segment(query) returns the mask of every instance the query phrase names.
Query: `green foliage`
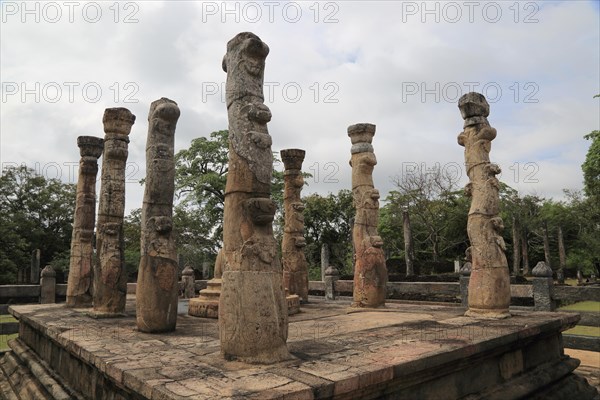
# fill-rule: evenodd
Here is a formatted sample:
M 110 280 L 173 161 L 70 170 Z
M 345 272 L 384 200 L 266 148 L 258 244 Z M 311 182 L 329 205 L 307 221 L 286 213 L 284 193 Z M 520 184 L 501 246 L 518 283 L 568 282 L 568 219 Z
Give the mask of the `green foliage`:
M 311 269 L 311 276 L 320 278 L 320 258 L 322 244 L 327 244 L 330 249 L 330 264 L 339 269 L 342 274 L 350 274 L 352 270 L 352 225 L 355 212 L 353 202 L 352 192 L 348 190 L 341 190 L 336 194 L 330 194 L 324 197 L 317 194 L 313 194 L 303 198 L 305 206 L 304 214 L 306 246 L 306 257 Z
M 140 246 L 141 236 L 141 209 L 138 208 L 131 211 L 129 215 L 124 218 L 123 223 L 124 251 L 125 268 L 127 276 L 129 277 L 135 274 L 138 269 L 141 256 Z
M 66 256 L 70 248 L 75 199 L 75 185 L 63 183 L 55 179 L 47 179 L 36 174 L 33 170 L 23 165 L 18 167 L 9 167 L 4 170 L 0 179 L 0 283 L 15 283 L 17 269 L 30 265 L 30 255 L 33 250 L 41 249 L 41 266 L 56 262 L 58 267 L 64 268 Z

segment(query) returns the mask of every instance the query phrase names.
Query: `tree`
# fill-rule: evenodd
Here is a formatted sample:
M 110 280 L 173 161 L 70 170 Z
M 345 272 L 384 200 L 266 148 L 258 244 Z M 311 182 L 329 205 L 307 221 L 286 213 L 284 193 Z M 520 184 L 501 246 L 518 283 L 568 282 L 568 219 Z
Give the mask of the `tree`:
M 16 282 L 16 269 L 29 265 L 31 252 L 36 249 L 41 249 L 41 266 L 59 261 L 54 267 L 58 269 L 65 267 L 65 255 L 69 252 L 71 239 L 76 187 L 71 184 L 66 184 L 56 179 L 47 179 L 37 174 L 34 170 L 22 165 L 18 167 L 9 167 L 4 170 L 0 180 L 0 244 L 0 263 L 2 270 L 0 277 L 4 283 Z
M 390 192 L 386 200 L 386 205 L 383 209 L 380 225 L 386 248 L 391 249 L 394 255 L 399 255 L 403 252 L 402 225 L 402 212 L 407 209 L 410 215 L 415 247 L 415 255 L 417 259 L 438 262 L 444 257 L 453 258 L 464 252 L 467 246 L 466 225 L 468 210 L 468 200 L 462 191 L 457 188 L 458 177 L 439 167 L 425 171 L 417 169 L 408 173 L 391 178 L 397 189 Z
M 341 190 L 336 194 L 330 194 L 326 196 L 321 196 L 317 194 L 312 194 L 303 198 L 305 206 L 304 215 L 306 245 L 306 255 L 310 268 L 311 277 L 320 280 L 320 252 L 323 244 L 327 244 L 330 249 L 330 263 L 338 268 L 342 274 L 350 274 L 352 270 L 352 224 L 355 213 L 352 194 L 351 190 Z
M 584 188 L 585 194 L 589 197 L 600 201 L 600 131 L 595 130 L 583 137 L 587 140 L 592 140 L 586 156 L 586 158 L 582 166 L 584 178 Z

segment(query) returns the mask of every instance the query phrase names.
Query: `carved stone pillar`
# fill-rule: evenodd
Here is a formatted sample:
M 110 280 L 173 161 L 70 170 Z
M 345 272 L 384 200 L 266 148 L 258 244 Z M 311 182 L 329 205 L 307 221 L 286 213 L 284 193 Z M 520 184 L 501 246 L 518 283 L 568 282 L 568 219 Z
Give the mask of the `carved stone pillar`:
M 355 263 L 353 297 L 353 307 L 360 307 L 377 308 L 385 305 L 387 277 L 387 272 L 384 253 L 382 248 L 383 242 L 377 231 L 379 206 L 379 193 L 373 184 L 372 173 L 377 161 L 371 144 L 375 133 L 375 125 L 365 123 L 348 126 L 348 134 L 352 143 L 350 164 L 352 168 L 352 186 L 354 202 L 356 213 L 353 229 L 353 242 L 355 250 Z
M 96 181 L 98 169 L 98 159 L 103 151 L 103 138 L 88 136 L 81 136 L 76 139 L 80 152 L 80 158 L 75 209 L 71 244 L 70 261 L 66 299 L 66 307 L 92 307 L 92 276 L 94 256 L 93 242 L 93 236 L 95 225 L 96 203 Z
M 174 140 L 176 125 L 181 112 L 175 102 L 165 97 L 151 103 L 148 119 L 149 126 L 146 147 L 146 172 L 145 191 L 141 219 L 141 252 L 136 291 L 136 314 L 137 326 L 140 331 L 153 333 L 172 331 L 176 326 L 178 298 L 178 257 L 173 232 L 172 208 L 175 185 Z
M 252 33 L 246 32 L 239 34 L 228 42 L 222 68 L 227 72 L 226 94 L 229 124 L 229 169 L 225 193 L 223 233 L 223 249 L 224 267 L 219 308 L 219 329 L 222 355 L 227 359 L 236 359 L 252 363 L 273 363 L 291 358 L 287 348 L 288 320 L 281 265 L 274 237 L 272 224 L 276 207 L 270 196 L 273 162 L 271 148 L 272 140 L 265 125 L 271 120 L 271 111 L 264 105 L 263 84 L 265 60 L 269 50 L 268 46 Z
M 299 296 L 302 302 L 308 302 L 308 267 L 304 252 L 306 244 L 304 236 L 304 219 L 303 214 L 304 206 L 301 199 L 301 192 L 304 185 L 301 169 L 305 154 L 305 150 L 295 149 L 281 150 L 281 157 L 284 164 L 284 216 L 285 220 L 282 244 L 282 256 L 284 283 L 284 287 L 289 290 L 290 294 Z
M 465 163 L 468 176 L 470 180 L 465 189 L 467 195 L 472 197 L 467 226 L 472 263 L 468 294 L 468 316 L 487 318 L 504 318 L 509 316 L 510 294 L 510 280 L 507 260 L 505 254 L 506 247 L 501 232 L 504 227 L 502 220 L 499 216 L 499 181 L 495 176 L 501 172 L 499 166 L 490 162 L 489 155 L 492 141 L 496 136 L 496 130 L 490 126 L 486 117 L 489 115 L 489 105 L 483 95 L 471 91 L 460 98 L 458 105 L 464 120 L 464 131 L 458 135 L 458 143 L 465 148 Z
M 98 257 L 94 270 L 94 288 L 93 299 L 94 311 L 91 315 L 97 317 L 107 317 L 120 315 L 124 312 L 127 288 L 127 279 L 124 267 L 123 222 L 125 203 L 125 172 L 128 153 L 129 134 L 136 117 L 128 110 L 124 108 L 107 108 L 104 114 L 103 121 L 105 134 L 99 206 L 96 235 L 97 235 L 96 246 Z

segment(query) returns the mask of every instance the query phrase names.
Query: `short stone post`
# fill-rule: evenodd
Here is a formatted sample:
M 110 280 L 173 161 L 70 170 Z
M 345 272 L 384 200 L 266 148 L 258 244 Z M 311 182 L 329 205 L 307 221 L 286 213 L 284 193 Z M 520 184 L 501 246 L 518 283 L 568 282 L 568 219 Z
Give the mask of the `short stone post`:
M 189 265 L 184 268 L 182 272 L 182 278 L 184 298 L 188 299 L 195 297 L 195 282 L 194 271 Z
M 337 294 L 335 287 L 336 283 L 339 279 L 340 275 L 339 271 L 333 266 L 329 266 L 325 272 L 324 282 L 325 286 L 325 300 L 336 300 Z
M 551 268 L 547 266 L 545 262 L 541 261 L 535 266 L 532 272 L 533 276 L 533 288 L 534 310 L 539 311 L 554 311 L 556 307 L 555 302 L 553 299 L 553 281 Z
M 460 282 L 461 305 L 468 308 L 468 288 L 470 279 L 471 269 L 471 262 L 467 261 L 461 268 L 459 272 L 460 274 L 459 280 Z
M 48 304 L 55 303 L 56 285 L 56 273 L 51 265 L 47 265 L 41 272 L 40 290 L 40 304 Z

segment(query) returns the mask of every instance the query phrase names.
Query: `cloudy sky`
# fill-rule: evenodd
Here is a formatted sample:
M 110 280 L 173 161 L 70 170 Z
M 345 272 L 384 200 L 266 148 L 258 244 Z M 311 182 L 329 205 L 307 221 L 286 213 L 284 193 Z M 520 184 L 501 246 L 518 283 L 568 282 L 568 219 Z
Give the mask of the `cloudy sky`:
M 582 189 L 581 167 L 589 144 L 582 136 L 600 127 L 599 99 L 592 99 L 600 90 L 600 9 L 598 1 L 569 1 L 427 2 L 397 1 L 217 2 L 167 1 L 97 2 L 39 2 L 1 1 L 0 50 L 1 95 L 0 160 L 3 167 L 24 163 L 48 177 L 75 183 L 79 156 L 75 138 L 81 135 L 103 136 L 102 117 L 105 107 L 128 107 L 138 118 L 132 130 L 127 173 L 127 210 L 141 207 L 143 188 L 137 182 L 145 176 L 145 148 L 149 103 L 163 96 L 177 101 L 182 111 L 176 134 L 176 151 L 188 147 L 193 139 L 227 127 L 222 61 L 227 41 L 241 31 L 252 31 L 271 47 L 265 70 L 265 102 L 274 116 L 268 128 L 273 138 L 273 150 L 300 148 L 307 150 L 304 170 L 314 175 L 304 193 L 327 193 L 350 187 L 350 141 L 345 130 L 353 123 L 368 122 L 378 125 L 373 144 L 378 160 L 373 179 L 384 196 L 393 188 L 392 177 L 439 166 L 460 175 L 464 184 L 463 150 L 455 140 L 463 125 L 457 105 L 458 96 L 469 91 L 481 91 L 491 104 L 490 124 L 499 131 L 490 157 L 504 169 L 500 179 L 522 193 L 559 198 L 563 188 Z

